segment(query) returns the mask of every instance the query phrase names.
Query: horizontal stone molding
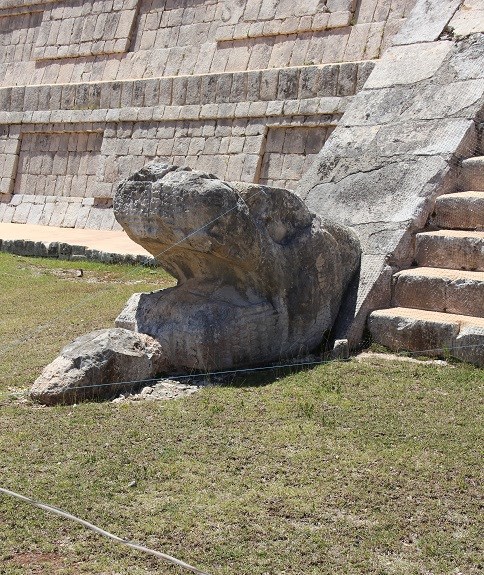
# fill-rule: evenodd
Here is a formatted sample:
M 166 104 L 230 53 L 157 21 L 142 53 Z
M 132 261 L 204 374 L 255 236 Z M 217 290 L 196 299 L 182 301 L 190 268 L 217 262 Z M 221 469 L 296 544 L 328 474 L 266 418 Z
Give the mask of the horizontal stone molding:
M 287 19 L 287 27 L 271 28 L 271 19 L 251 24 L 248 35 L 242 36 L 236 31 L 222 34 L 223 22 L 214 20 L 204 21 L 184 21 L 181 15 L 164 23 L 160 15 L 158 20 L 155 13 L 142 13 L 142 3 L 139 14 L 132 18 L 137 9 L 123 3 L 122 10 L 70 18 L 64 6 L 23 15 L 24 20 L 29 17 L 29 21 L 20 21 L 20 16 L 2 19 L 1 25 L 7 32 L 0 49 L 0 82 L 3 86 L 26 85 L 42 85 L 149 78 L 199 75 L 287 68 L 378 59 L 405 21 L 404 6 L 413 0 L 405 0 L 404 4 L 389 10 L 375 10 L 370 20 L 361 11 L 354 22 L 348 23 L 348 12 L 340 11 L 321 13 L 342 26 L 319 29 L 319 25 L 311 29 L 306 18 Z M 61 17 L 52 19 L 48 15 L 63 12 Z M 160 14 L 178 13 L 178 9 L 172 9 Z M 347 15 L 336 22 L 335 17 L 343 14 Z M 217 33 L 223 41 L 216 42 Z M 262 29 L 253 26 L 262 24 Z
M 236 103 L 175 106 L 160 106 L 148 108 L 141 108 L 132 107 L 116 109 L 81 110 L 65 110 L 22 112 L 0 112 L 0 123 L 11 124 L 47 124 L 61 123 L 68 124 L 110 122 L 141 121 L 207 120 L 212 119 L 272 117 L 276 118 L 295 115 L 304 116 L 332 115 L 341 116 L 344 112 L 348 103 L 348 98 L 333 97 L 298 100 Z
M 321 12 L 313 16 L 306 16 L 298 18 L 275 19 L 263 22 L 243 23 L 235 25 L 221 27 L 217 30 L 216 39 L 218 43 L 234 40 L 240 40 L 248 38 L 259 38 L 283 35 L 290 35 L 308 32 L 314 32 L 343 27 L 351 25 L 353 17 L 353 12 L 349 11 L 338 11 L 333 13 L 325 12 Z
M 10 17 L 25 16 L 36 14 L 41 17 L 44 10 L 44 7 L 41 5 L 36 5 L 30 6 L 11 8 L 3 9 L 0 8 L 0 19 L 6 19 Z
M 135 108 L 166 106 L 184 106 L 263 102 L 308 99 L 319 97 L 343 97 L 355 95 L 364 84 L 376 64 L 370 60 L 361 62 L 267 70 L 175 77 L 103 82 L 93 82 L 0 88 L 0 110 L 7 112 L 39 112 L 59 110 L 83 111 L 101 109 Z
M 38 6 L 50 5 L 55 4 L 61 4 L 64 0 L 2 0 L 0 3 L 0 14 L 2 14 L 2 11 L 14 8 L 34 8 Z
M 217 3 L 219 11 L 217 15 L 224 22 L 228 25 L 235 25 L 245 23 L 264 22 L 281 20 L 292 18 L 296 19 L 301 18 L 310 18 L 317 15 L 328 14 L 344 11 L 354 12 L 357 4 L 356 0 L 307 0 L 304 2 L 295 2 L 292 0 L 272 0 L 268 1 L 254 0 L 248 0 L 244 3 L 237 0 L 219 0 Z
M 85 261 L 98 261 L 104 263 L 131 264 L 138 264 L 151 267 L 157 267 L 156 259 L 151 256 L 128 254 L 123 254 L 93 249 L 80 245 L 76 245 L 63 242 L 50 242 L 27 240 L 4 240 L 0 239 L 0 252 L 9 253 L 22 256 L 43 257 L 80 262 Z

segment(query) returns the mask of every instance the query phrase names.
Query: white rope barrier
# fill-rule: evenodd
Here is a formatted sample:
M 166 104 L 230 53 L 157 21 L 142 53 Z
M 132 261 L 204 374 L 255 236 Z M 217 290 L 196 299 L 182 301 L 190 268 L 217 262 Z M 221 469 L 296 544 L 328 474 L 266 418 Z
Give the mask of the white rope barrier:
M 0 493 L 14 498 L 77 523 L 98 534 L 119 543 L 141 552 L 154 556 L 171 564 L 192 572 L 198 575 L 210 575 L 182 561 L 164 553 L 150 549 L 142 545 L 123 539 L 100 528 L 91 523 L 77 517 L 60 509 L 50 505 L 36 501 L 28 497 L 0 487 Z

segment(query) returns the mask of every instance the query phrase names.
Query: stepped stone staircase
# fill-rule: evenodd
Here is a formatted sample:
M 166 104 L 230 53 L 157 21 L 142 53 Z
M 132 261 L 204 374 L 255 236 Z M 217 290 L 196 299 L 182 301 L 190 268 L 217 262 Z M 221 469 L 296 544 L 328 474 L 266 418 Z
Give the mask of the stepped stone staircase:
M 452 356 L 484 367 L 484 155 L 463 160 L 459 182 L 459 191 L 441 196 L 437 199 L 431 221 L 432 227 L 437 229 L 416 234 L 415 261 L 418 267 L 401 271 L 394 275 L 392 308 L 373 312 L 369 318 L 369 328 L 374 341 L 393 350 L 421 352 L 425 355 L 445 355 L 445 350 Z

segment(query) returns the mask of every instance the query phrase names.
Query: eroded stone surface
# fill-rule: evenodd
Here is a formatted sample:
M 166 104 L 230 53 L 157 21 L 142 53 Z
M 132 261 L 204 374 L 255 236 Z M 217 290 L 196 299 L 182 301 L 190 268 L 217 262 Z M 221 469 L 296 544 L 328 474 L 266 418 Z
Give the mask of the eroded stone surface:
M 371 314 L 368 321 L 370 331 L 375 340 L 389 349 L 400 351 L 409 350 L 418 352 L 427 355 L 439 355 L 445 350 L 451 350 L 459 333 L 460 325 L 455 315 L 402 308 L 391 308 L 393 309 L 375 311 Z
M 474 272 L 436 268 L 424 267 L 401 271 L 394 276 L 394 282 L 393 305 L 400 307 L 412 308 L 470 316 L 484 317 L 484 272 Z
M 445 228 L 467 230 L 480 230 L 484 229 L 484 192 L 471 191 L 451 194 L 446 194 L 436 199 L 434 222 L 439 228 Z
M 484 156 L 479 156 L 466 159 L 462 163 L 462 177 L 464 185 L 467 190 L 480 191 L 484 191 Z
M 473 271 L 484 271 L 484 232 L 478 231 L 444 230 L 420 233 L 416 235 L 415 258 L 420 266 L 436 267 L 454 269 L 463 269 Z
M 201 371 L 253 365 L 303 354 L 317 347 L 334 322 L 344 290 L 358 266 L 360 253 L 358 240 L 351 231 L 321 219 L 312 213 L 296 195 L 286 190 L 247 184 L 223 182 L 214 176 L 164 164 L 150 164 L 120 184 L 114 202 L 115 215 L 130 237 L 154 255 L 163 267 L 179 280 L 176 288 L 151 293 L 135 294 L 115 322 L 117 326 L 148 334 L 159 341 L 163 350 L 163 372 Z
M 368 323 L 371 334 L 379 343 L 393 350 L 401 351 L 405 350 L 424 355 L 440 356 L 449 354 L 462 360 L 480 366 L 484 366 L 484 318 L 423 310 L 397 307 L 391 309 L 375 311 L 370 315 Z
M 45 368 L 31 389 L 31 397 L 44 404 L 73 403 L 88 399 L 105 399 L 117 394 L 139 388 L 141 382 L 151 378 L 159 372 L 162 354 L 161 345 L 149 336 L 118 328 L 98 330 L 84 335 L 62 349 L 59 356 Z
M 484 32 L 484 5 L 481 0 L 464 0 L 464 1 L 460 8 L 450 22 L 449 27 L 453 32 L 455 36 L 460 37 L 479 32 Z
M 453 351 L 455 356 L 463 361 L 484 367 L 484 327 L 482 324 L 479 326 L 466 326 L 461 331 L 456 339 L 455 347 Z
M 461 4 L 463 0 L 418 0 L 413 11 L 400 32 L 396 36 L 394 40 L 394 44 L 410 44 L 431 41 L 438 39 L 446 25 L 456 12 Z
M 123 394 L 114 399 L 112 403 L 117 403 L 144 401 L 165 401 L 183 398 L 198 392 L 202 388 L 196 385 L 186 384 L 171 380 L 162 380 L 145 387 L 138 393 L 131 393 Z
M 484 35 L 477 34 L 457 42 L 428 42 L 433 37 L 421 39 L 420 58 L 415 58 L 416 46 L 400 46 L 390 49 L 375 67 L 364 87 L 355 97 L 313 164 L 302 179 L 297 191 L 311 209 L 353 229 L 358 234 L 362 248 L 362 262 L 357 295 L 344 302 L 335 330 L 336 337 L 348 339 L 351 347 L 359 345 L 368 313 L 390 305 L 389 265 L 397 271 L 412 263 L 413 235 L 424 227 L 439 195 L 455 191 L 458 170 L 453 169 L 457 160 L 464 158 L 476 147 L 475 121 L 479 118 L 483 106 L 484 78 L 481 64 L 484 52 Z M 458 3 L 444 2 L 440 15 L 438 2 L 419 2 L 413 14 L 415 31 L 417 20 L 440 23 L 442 14 L 448 10 L 450 18 Z M 436 27 L 439 36 L 448 19 Z

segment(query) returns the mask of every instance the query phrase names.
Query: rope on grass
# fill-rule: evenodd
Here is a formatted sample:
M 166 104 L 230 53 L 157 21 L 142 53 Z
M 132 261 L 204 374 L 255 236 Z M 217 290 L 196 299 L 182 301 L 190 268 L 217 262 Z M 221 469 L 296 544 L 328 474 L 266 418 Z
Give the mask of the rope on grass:
M 104 530 L 90 523 L 60 509 L 34 500 L 28 497 L 6 489 L 0 488 L 1 493 L 37 507 L 44 510 L 55 514 L 80 524 L 86 528 L 98 534 L 136 550 L 152 555 L 165 561 L 171 564 L 192 572 L 198 575 L 210 575 L 182 561 L 164 553 L 157 551 L 119 537 Z

